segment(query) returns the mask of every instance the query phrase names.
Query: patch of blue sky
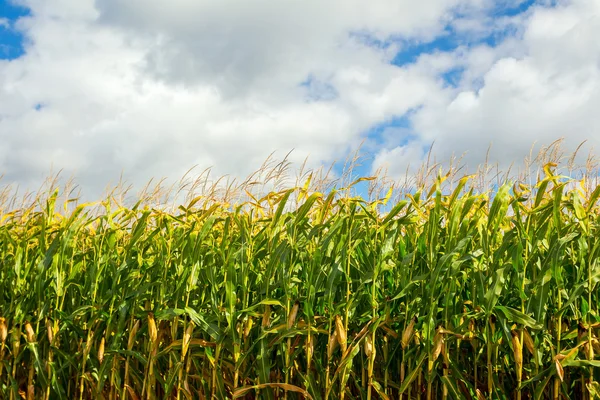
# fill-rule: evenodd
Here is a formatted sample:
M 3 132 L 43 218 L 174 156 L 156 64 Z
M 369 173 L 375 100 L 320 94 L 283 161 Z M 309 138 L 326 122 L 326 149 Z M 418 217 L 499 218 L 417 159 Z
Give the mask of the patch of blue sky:
M 459 67 L 452 68 L 448 70 L 441 74 L 441 78 L 446 86 L 458 87 L 462 78 L 465 68 L 461 66 L 457 66 Z
M 471 47 L 484 44 L 494 47 L 501 43 L 504 39 L 516 33 L 514 27 L 509 25 L 505 28 L 501 30 L 493 29 L 486 35 L 481 36 L 477 35 L 471 35 L 467 32 L 460 32 L 454 29 L 452 23 L 448 23 L 444 28 L 441 34 L 432 40 L 428 41 L 416 41 L 405 38 L 391 38 L 385 41 L 375 39 L 363 38 L 362 42 L 368 45 L 371 44 L 376 47 L 380 48 L 389 46 L 392 42 L 400 45 L 400 50 L 392 60 L 391 63 L 400 67 L 414 63 L 424 54 L 433 54 L 439 52 L 451 52 L 455 50 L 460 46 Z M 515 5 L 507 5 L 506 2 L 497 2 L 495 6 L 489 11 L 487 16 L 493 20 L 506 17 L 512 17 L 526 12 L 533 6 L 543 1 L 544 5 L 548 6 L 548 1 L 540 0 L 524 0 Z M 447 75 L 449 79 L 448 84 L 452 85 L 456 80 L 458 71 L 452 71 L 452 73 Z M 456 14 L 457 19 L 462 15 Z M 368 36 L 365 32 L 361 36 Z M 550 5 L 553 6 L 552 0 Z
M 438 52 L 450 52 L 459 47 L 462 43 L 461 38 L 457 35 L 452 33 L 452 29 L 449 25 L 445 30 L 443 35 L 438 37 L 431 41 L 427 42 L 421 42 L 399 39 L 401 49 L 391 61 L 392 64 L 400 67 L 403 66 L 415 63 L 419 57 L 425 54 L 432 54 Z
M 337 160 L 332 169 L 334 174 L 338 177 L 344 176 L 344 182 L 340 181 L 335 184 L 335 190 L 346 189 L 345 185 L 362 178 L 371 176 L 371 168 L 373 160 L 373 155 L 370 154 L 362 148 L 361 148 L 358 154 L 359 158 L 354 163 L 350 164 L 351 158 L 355 153 L 356 149 L 349 152 L 349 158 Z M 361 196 L 364 200 L 368 198 L 369 181 L 362 181 L 354 184 L 350 190 L 351 196 Z
M 10 60 L 18 58 L 24 54 L 24 35 L 15 28 L 15 23 L 19 18 L 29 16 L 30 14 L 30 10 L 16 4 L 10 0 L 0 0 L 0 19 L 6 22 L 5 24 L 0 24 L 0 60 Z
M 394 116 L 386 120 L 376 124 L 367 131 L 366 135 L 373 145 L 380 146 L 389 143 L 389 137 L 390 132 L 402 132 L 404 135 L 394 141 L 393 145 L 398 145 L 402 146 L 408 144 L 415 137 L 409 133 L 412 129 L 411 116 L 416 110 L 412 110 L 404 114 Z
M 538 2 L 535 0 L 524 0 L 520 1 L 518 5 L 511 7 L 507 7 L 502 5 L 502 3 L 498 3 L 491 13 L 493 17 L 494 16 L 500 17 L 503 16 L 514 16 L 522 13 L 527 11 L 527 10 Z
M 518 32 L 517 28 L 511 25 L 507 25 L 504 29 L 500 29 L 494 30 L 489 34 L 481 38 L 476 44 L 485 44 L 491 47 L 495 47 L 502 43 L 506 38 L 510 37 L 514 37 Z
M 412 110 L 404 114 L 394 116 L 373 126 L 363 134 L 366 139 L 366 145 L 361 149 L 359 163 L 354 168 L 352 172 L 352 178 L 357 179 L 361 177 L 368 177 L 372 175 L 373 161 L 379 149 L 386 147 L 404 146 L 417 138 L 412 132 L 411 115 L 417 110 Z M 353 193 L 367 199 L 370 181 L 364 181 L 356 184 L 353 188 Z M 340 165 L 338 173 L 344 166 Z
M 546 7 L 552 7 L 556 6 L 556 1 L 552 0 L 522 0 L 517 6 L 509 7 L 498 5 L 490 12 L 490 16 L 493 18 L 514 17 L 520 14 L 524 14 L 533 6 L 542 4 Z M 491 47 L 495 47 L 508 37 L 514 36 L 517 32 L 514 26 L 508 25 L 503 30 L 494 30 L 488 35 L 480 39 L 479 43 L 484 43 Z

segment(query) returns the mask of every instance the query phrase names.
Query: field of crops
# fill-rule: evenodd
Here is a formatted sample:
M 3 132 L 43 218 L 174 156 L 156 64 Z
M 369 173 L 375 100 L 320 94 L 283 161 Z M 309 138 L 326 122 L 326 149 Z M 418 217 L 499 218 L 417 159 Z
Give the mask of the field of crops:
M 117 208 L 111 199 L 92 205 L 57 204 L 57 192 L 39 198 L 30 206 L 0 210 L 0 399 L 195 399 L 199 398 L 326 399 L 463 399 L 600 398 L 600 325 L 598 284 L 600 280 L 600 187 L 559 177 L 548 164 L 537 182 L 531 185 L 509 183 L 483 193 L 474 191 L 468 177 L 449 183 L 440 175 L 433 184 L 395 198 L 383 193 L 380 200 L 366 201 L 343 190 L 320 193 L 309 190 L 310 184 L 275 192 L 236 206 L 202 196 L 170 212 L 141 203 Z

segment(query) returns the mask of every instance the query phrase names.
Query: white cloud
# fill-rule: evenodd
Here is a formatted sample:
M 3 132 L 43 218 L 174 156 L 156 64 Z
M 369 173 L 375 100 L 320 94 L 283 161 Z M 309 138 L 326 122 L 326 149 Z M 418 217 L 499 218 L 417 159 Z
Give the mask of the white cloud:
M 587 139 L 588 147 L 600 147 L 600 124 L 598 113 L 600 106 L 600 45 L 596 39 L 600 34 L 600 2 L 584 0 L 573 0 L 552 8 L 540 6 L 532 8 L 526 19 L 519 15 L 521 36 L 512 37 L 496 48 L 481 47 L 466 51 L 462 50 L 454 53 L 455 65 L 465 67 L 465 73 L 461 85 L 453 95 L 435 103 L 428 103 L 416 113 L 413 122 L 418 141 L 403 148 L 380 151 L 375 165 L 386 165 L 398 175 L 403 173 L 407 163 L 419 155 L 421 146 L 435 141 L 434 152 L 439 160 L 448 160 L 452 154 L 460 155 L 466 152 L 465 161 L 472 168 L 485 160 L 487 150 L 491 143 L 490 160 L 505 168 L 512 162 L 519 164 L 529 152 L 533 144 L 546 145 L 564 136 L 565 150 L 571 151 Z
M 32 16 L 18 20 L 17 26 L 27 35 L 26 54 L 19 59 L 0 62 L 0 166 L 7 180 L 31 187 L 48 174 L 50 165 L 76 177 L 83 187 L 97 191 L 124 172 L 127 179 L 139 184 L 153 177 L 179 178 L 191 165 L 214 166 L 217 174 L 244 175 L 254 170 L 271 152 L 278 150 L 281 157 L 293 148 L 292 159 L 301 161 L 309 154 L 312 165 L 344 158 L 350 148 L 357 146 L 364 131 L 377 122 L 413 108 L 440 90 L 434 77 L 414 69 L 393 67 L 388 62 L 395 53 L 394 46 L 379 49 L 367 46 L 352 36 L 351 32 L 366 32 L 383 40 L 392 35 L 424 40 L 434 37 L 450 19 L 450 10 L 459 0 L 430 0 L 419 2 L 380 0 L 368 3 L 354 1 L 294 1 L 282 3 L 259 0 L 241 2 L 175 1 L 166 6 L 163 1 L 69 0 L 22 0 L 32 11 Z M 317 100 L 309 98 L 311 89 L 299 85 L 310 77 L 334 89 L 334 95 Z
M 243 176 L 253 171 L 274 150 L 281 157 L 293 148 L 292 160 L 301 161 L 309 154 L 311 166 L 343 158 L 362 141 L 364 133 L 374 125 L 412 110 L 412 128 L 387 129 L 382 142 L 369 143 L 377 153 L 375 166 L 388 163 L 392 172 L 404 172 L 407 160 L 416 165 L 433 140 L 441 158 L 470 149 L 469 161 L 478 162 L 492 140 L 497 158 L 525 154 L 533 140 L 544 140 L 575 132 L 574 142 L 598 132 L 594 114 L 598 106 L 598 35 L 597 2 L 579 0 L 554 8 L 535 7 L 526 13 L 511 17 L 490 19 L 487 11 L 498 3 L 490 0 L 357 1 L 353 0 L 271 2 L 264 0 L 210 2 L 179 0 L 166 4 L 158 0 L 19 0 L 33 11 L 14 25 L 26 34 L 25 55 L 13 61 L 0 61 L 0 169 L 8 180 L 31 188 L 48 175 L 50 165 L 75 178 L 93 196 L 124 172 L 127 180 L 140 185 L 152 177 L 180 178 L 192 165 L 215 166 L 215 173 Z M 457 35 L 484 37 L 494 31 L 506 36 L 498 46 L 459 47 L 456 51 L 421 56 L 416 63 L 399 68 L 389 62 L 406 43 L 422 43 L 448 33 L 449 25 Z M 465 69 L 458 88 L 448 87 L 439 74 L 458 67 Z M 415 137 L 403 147 L 398 134 Z M 369 40 L 386 45 L 368 46 Z M 510 0 L 511 8 L 521 2 Z

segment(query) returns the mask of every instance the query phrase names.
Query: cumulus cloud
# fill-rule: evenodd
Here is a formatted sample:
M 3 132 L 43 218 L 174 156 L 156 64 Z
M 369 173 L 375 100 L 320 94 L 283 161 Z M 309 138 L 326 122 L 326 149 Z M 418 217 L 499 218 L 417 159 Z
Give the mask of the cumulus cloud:
M 331 1 L 326 6 L 316 1 L 295 1 L 280 3 L 258 0 L 237 3 L 181 0 L 165 6 L 163 1 L 69 0 L 20 0 L 32 13 L 15 23 L 27 38 L 24 57 L 0 63 L 0 165 L 6 180 L 30 186 L 46 175 L 50 165 L 74 176 L 84 187 L 101 188 L 124 172 L 126 179 L 138 183 L 153 177 L 180 177 L 191 165 L 214 166 L 217 172 L 243 175 L 252 171 L 274 150 L 283 155 L 293 148 L 292 159 L 303 160 L 308 154 L 313 165 L 341 158 L 360 142 L 362 134 L 379 121 L 415 107 L 440 89 L 434 77 L 417 70 L 392 66 L 389 62 L 398 49 L 398 45 L 372 46 L 360 38 L 366 36 L 383 42 L 393 35 L 429 41 L 447 25 L 459 0 L 428 0 L 420 3 L 379 0 L 368 4 L 358 1 Z
M 600 34 L 600 5 L 597 1 L 575 0 L 561 3 L 553 7 L 539 5 L 531 8 L 527 14 L 517 16 L 518 35 L 509 37 L 498 47 L 480 46 L 467 50 L 458 50 L 452 53 L 456 65 L 464 68 L 463 80 L 452 95 L 438 102 L 425 104 L 413 117 L 413 130 L 418 133 L 418 141 L 391 149 L 383 149 L 377 156 L 375 165 L 386 165 L 398 175 L 403 172 L 408 162 L 422 155 L 422 147 L 435 141 L 434 153 L 440 161 L 447 160 L 453 155 L 465 155 L 464 161 L 472 167 L 484 161 L 489 147 L 490 161 L 499 163 L 503 169 L 513 162 L 520 163 L 537 141 L 537 148 L 564 137 L 565 151 L 573 151 L 581 143 L 587 140 L 587 149 L 600 146 L 600 121 L 596 113 L 600 106 L 600 48 L 596 39 Z
M 24 34 L 25 55 L 13 60 L 0 60 L 0 168 L 6 181 L 32 188 L 47 176 L 51 166 L 76 179 L 92 197 L 124 173 L 125 179 L 138 185 L 153 177 L 180 178 L 192 165 L 213 166 L 217 175 L 245 176 L 256 169 L 273 150 L 281 157 L 295 148 L 290 160 L 299 162 L 309 155 L 309 167 L 345 158 L 366 136 L 372 127 L 406 114 L 409 124 L 401 129 L 390 127 L 369 143 L 369 150 L 377 154 L 373 167 L 388 165 L 393 173 L 403 173 L 409 160 L 416 165 L 433 140 L 441 157 L 471 149 L 470 160 L 476 162 L 491 141 L 498 157 L 526 152 L 534 139 L 544 140 L 575 132 L 574 141 L 589 137 L 597 127 L 592 112 L 598 105 L 598 26 L 596 2 L 579 0 L 556 6 L 542 4 L 511 16 L 494 16 L 495 9 L 521 7 L 522 0 L 508 0 L 503 4 L 489 0 L 358 1 L 352 0 L 271 2 L 264 0 L 221 2 L 178 0 L 167 4 L 158 0 L 18 0 L 32 12 L 11 23 Z M 400 66 L 393 64 L 397 54 L 449 35 L 458 38 L 458 45 L 446 51 L 429 51 Z M 452 86 L 445 75 L 454 70 L 460 78 Z

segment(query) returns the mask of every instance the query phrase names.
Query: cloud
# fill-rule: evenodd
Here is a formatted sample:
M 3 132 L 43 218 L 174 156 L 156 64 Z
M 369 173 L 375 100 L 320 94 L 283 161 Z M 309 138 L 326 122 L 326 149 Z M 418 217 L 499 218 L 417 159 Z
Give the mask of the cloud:
M 526 17 L 522 15 L 517 16 L 517 35 L 510 36 L 496 47 L 484 45 L 469 49 L 460 49 L 452 53 L 454 65 L 464 67 L 463 80 L 452 95 L 424 105 L 412 118 L 412 127 L 419 137 L 416 142 L 390 149 L 382 149 L 377 156 L 375 166 L 387 165 L 397 176 L 403 173 L 408 162 L 420 157 L 423 146 L 435 142 L 434 153 L 439 161 L 448 161 L 453 154 L 458 156 L 465 154 L 464 162 L 473 167 L 484 161 L 490 144 L 490 160 L 506 168 L 513 162 L 520 163 L 529 152 L 534 142 L 540 147 L 564 136 L 565 151 L 573 151 L 582 142 L 587 140 L 587 149 L 600 146 L 600 121 L 596 115 L 600 105 L 600 46 L 595 38 L 600 35 L 600 5 L 597 1 L 575 0 L 551 7 L 539 5 L 531 8 Z
M 0 164 L 6 180 L 30 187 L 47 175 L 50 166 L 76 178 L 81 185 L 95 193 L 124 173 L 127 180 L 138 184 L 154 177 L 179 178 L 191 165 L 214 166 L 217 174 L 243 176 L 253 171 L 274 150 L 282 157 L 293 148 L 292 160 L 299 161 L 310 155 L 311 166 L 344 158 L 350 149 L 358 146 L 364 132 L 379 121 L 407 111 L 440 91 L 434 77 L 413 69 L 393 67 L 389 62 L 398 49 L 393 45 L 377 48 L 359 41 L 354 33 L 361 32 L 384 41 L 393 35 L 427 40 L 443 30 L 459 0 L 429 0 L 420 3 L 380 0 L 367 4 L 359 1 L 332 1 L 326 6 L 316 1 L 295 1 L 280 3 L 257 0 L 238 3 L 180 0 L 166 6 L 163 1 L 20 0 L 32 13 L 15 24 L 26 35 L 25 55 L 12 61 L 0 61 Z
M 23 57 L 0 61 L 0 170 L 5 173 L 3 181 L 34 188 L 53 168 L 75 178 L 91 197 L 121 176 L 139 186 L 151 178 L 180 178 L 191 166 L 214 167 L 214 173 L 243 177 L 256 169 L 273 150 L 280 158 L 295 148 L 290 160 L 301 162 L 309 155 L 309 167 L 344 159 L 376 126 L 381 128 L 367 144 L 375 156 L 374 168 L 386 164 L 392 173 L 403 174 L 408 161 L 416 165 L 433 141 L 440 158 L 469 149 L 468 161 L 478 163 L 491 141 L 498 157 L 506 158 L 526 153 L 533 140 L 547 140 L 573 132 L 574 143 L 595 133 L 598 124 L 593 117 L 598 105 L 598 28 L 596 2 L 579 0 L 554 7 L 542 4 L 527 8 L 522 1 L 456 0 L 390 1 L 333 0 L 325 4 L 313 0 L 279 3 L 263 0 L 232 2 L 178 0 L 169 4 L 156 0 L 18 0 L 32 12 L 10 23 L 25 36 Z M 420 51 L 409 63 L 394 65 L 399 53 Z M 407 126 L 384 128 L 402 116 Z M 444 49 L 424 45 L 446 41 Z M 504 8 L 520 12 L 499 13 Z

